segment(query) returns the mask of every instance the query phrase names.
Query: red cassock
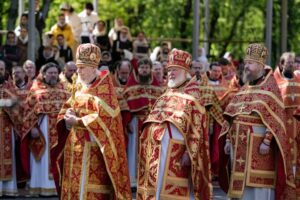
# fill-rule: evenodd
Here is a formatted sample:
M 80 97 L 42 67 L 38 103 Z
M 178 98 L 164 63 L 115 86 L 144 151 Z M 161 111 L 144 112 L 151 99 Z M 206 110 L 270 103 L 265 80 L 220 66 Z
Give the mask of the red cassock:
M 218 173 L 219 165 L 219 155 L 218 140 L 224 119 L 223 116 L 223 111 L 221 107 L 220 102 L 215 92 L 212 87 L 208 83 L 208 79 L 206 75 L 205 73 L 198 82 L 199 82 L 199 86 L 194 86 L 199 87 L 199 91 L 200 95 L 199 97 L 201 101 L 205 107 L 206 111 L 206 117 L 207 127 L 208 134 L 210 138 L 210 146 L 209 144 L 212 173 L 215 175 L 219 174 Z M 196 77 L 192 77 L 194 78 L 190 81 L 196 81 Z
M 158 97 L 163 93 L 163 89 L 159 84 L 157 80 L 152 76 L 150 81 L 149 84 L 142 85 L 139 82 L 136 74 L 134 70 L 133 72 L 129 78 L 124 91 L 124 97 L 126 100 L 131 113 L 139 118 L 139 130 L 141 130 L 141 127 L 144 120 L 145 120 Z
M 286 116 L 280 92 L 272 72 L 269 70 L 263 81 L 256 85 L 246 85 L 240 89 L 232 99 L 226 108 L 224 113 L 226 121 L 223 126 L 220 138 L 219 137 L 221 167 L 219 176 L 220 184 L 224 191 L 228 192 L 228 196 L 234 198 L 241 198 L 245 187 L 270 188 L 274 188 L 276 199 L 295 199 L 295 187 L 292 169 L 292 162 L 290 138 L 286 131 L 285 120 Z M 256 133 L 254 127 L 266 127 L 274 137 L 270 147 L 270 152 L 266 155 L 259 154 L 259 148 L 265 136 Z M 230 140 L 234 151 L 232 165 L 230 172 L 227 167 L 229 163 L 229 156 L 224 154 L 225 137 Z

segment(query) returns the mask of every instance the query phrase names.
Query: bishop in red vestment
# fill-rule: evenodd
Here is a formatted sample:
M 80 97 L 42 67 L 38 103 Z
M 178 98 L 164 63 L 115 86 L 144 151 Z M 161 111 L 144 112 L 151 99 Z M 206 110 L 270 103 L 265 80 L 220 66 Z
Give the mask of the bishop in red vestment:
M 144 129 L 140 138 L 138 177 L 137 200 L 155 199 L 190 200 L 190 199 L 203 200 L 207 200 L 212 199 L 212 190 L 210 166 L 210 161 L 208 145 L 208 137 L 205 108 L 200 98 L 199 83 L 190 79 L 189 69 L 191 64 L 191 55 L 187 52 L 175 49 L 169 54 L 168 67 L 168 88 L 164 94 L 158 98 L 144 124 Z
M 245 60 L 245 67 L 243 77 L 243 82 L 246 83 L 232 99 L 226 109 L 224 113 L 226 121 L 223 126 L 220 138 L 219 138 L 222 167 L 219 178 L 221 186 L 228 194 L 228 197 L 235 198 L 256 200 L 261 199 L 271 200 L 276 199 L 295 199 L 296 196 L 294 179 L 292 171 L 292 167 L 291 146 L 289 142 L 290 138 L 286 131 L 286 127 L 284 121 L 286 117 L 283 104 L 278 86 L 271 70 L 265 70 L 264 65 L 265 60 L 268 54 L 266 47 L 260 44 L 250 44 L 247 50 Z M 229 172 L 226 166 L 228 166 L 232 169 Z M 229 164 L 229 157 L 231 161 Z
M 78 80 L 73 89 L 72 96 L 64 105 L 58 116 L 57 129 L 59 131 L 58 144 L 52 149 L 51 154 L 53 166 L 53 172 L 60 198 L 63 200 L 71 199 L 88 200 L 132 200 L 131 194 L 124 138 L 119 106 L 110 74 L 107 70 L 99 72 L 97 68 L 100 61 L 100 49 L 94 44 L 87 43 L 79 46 L 76 55 L 76 64 L 78 68 Z

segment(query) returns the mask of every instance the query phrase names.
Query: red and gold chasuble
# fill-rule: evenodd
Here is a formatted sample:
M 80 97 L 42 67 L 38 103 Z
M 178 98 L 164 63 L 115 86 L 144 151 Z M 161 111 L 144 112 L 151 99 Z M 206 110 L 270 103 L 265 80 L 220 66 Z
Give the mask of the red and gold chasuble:
M 239 82 L 238 78 L 235 76 L 230 82 L 229 87 L 226 93 L 221 97 L 220 101 L 222 109 L 225 110 L 227 106 L 230 102 L 231 100 L 234 96 L 240 89 L 241 87 L 238 82 Z
M 194 82 L 182 88 L 176 89 L 168 89 L 156 102 L 152 110 L 144 124 L 145 127 L 140 138 L 140 144 L 139 154 L 140 158 L 138 170 L 138 183 L 137 200 L 154 200 L 157 192 L 159 164 L 161 157 L 161 142 L 166 129 L 168 129 L 169 123 L 173 125 L 179 130 L 185 141 L 170 139 L 168 149 L 161 193 L 160 194 L 160 199 L 168 199 L 179 200 L 190 199 L 189 189 L 189 176 L 191 177 L 195 200 L 204 199 L 202 200 L 212 199 L 212 189 L 210 167 L 210 162 L 208 144 L 208 135 L 206 129 L 205 108 L 198 98 L 200 94 L 199 89 L 199 84 Z M 184 151 L 188 151 L 192 163 L 190 167 L 183 167 L 180 163 Z M 197 93 L 197 97 L 193 96 Z
M 12 148 L 12 136 L 12 132 L 14 124 L 17 120 L 17 116 L 19 116 L 10 108 L 0 107 L 0 148 L 1 146 L 0 155 L 0 181 L 8 181 L 12 179 L 13 177 L 13 169 L 12 164 L 13 166 L 12 153 L 13 149 Z M 6 81 L 4 83 L 0 85 L 0 99 L 2 100 L 6 100 L 14 98 L 16 98 L 14 87 L 10 82 Z
M 241 198 L 243 194 L 245 186 L 252 187 L 275 188 L 276 199 L 295 199 L 295 187 L 292 169 L 291 145 L 289 142 L 289 137 L 286 133 L 286 129 L 284 120 L 286 116 L 280 93 L 273 75 L 271 70 L 260 84 L 252 86 L 246 85 L 235 95 L 227 107 L 224 113 L 228 120 L 233 121 L 231 126 L 225 121 L 219 141 L 220 145 L 221 165 L 224 169 L 220 170 L 220 184 L 224 191 L 228 191 L 228 196 L 234 198 Z M 259 152 L 259 148 L 264 138 L 264 134 L 256 133 L 256 129 L 252 127 L 258 127 L 267 128 L 272 134 L 274 138 L 270 148 L 270 153 L 262 156 Z M 230 183 L 225 181 L 228 174 L 226 169 L 228 158 L 224 153 L 224 148 L 227 133 L 233 148 L 233 160 L 230 179 Z
M 298 151 L 299 147 L 299 146 L 297 148 L 297 142 L 295 141 L 298 141 L 298 146 L 299 144 L 300 146 L 299 136 L 300 124 L 293 115 L 298 106 L 300 106 L 300 77 L 295 76 L 291 79 L 287 79 L 283 77 L 278 67 L 274 72 L 274 76 L 280 90 L 283 101 L 285 107 L 286 115 L 287 115 L 286 122 L 287 133 L 292 140 L 293 150 L 292 148 L 293 154 L 293 164 L 296 165 L 297 155 L 299 155 Z M 300 159 L 298 165 L 300 168 Z
M 63 104 L 66 102 L 70 95 L 70 93 L 65 89 L 63 84 L 59 82 L 53 87 L 50 86 L 44 83 L 38 78 L 33 83 L 28 96 L 24 105 L 24 114 L 22 132 L 22 141 L 23 145 L 28 144 L 30 149 L 34 156 L 36 160 L 40 160 L 44 152 L 45 148 L 45 140 L 43 135 L 41 132 L 39 137 L 34 139 L 30 137 L 30 130 L 35 127 L 40 128 L 38 123 L 40 116 L 47 115 L 48 117 L 48 133 L 49 149 L 53 147 L 57 143 L 58 139 L 58 135 L 55 127 L 58 114 Z M 29 165 L 27 164 L 24 157 L 23 165 Z M 50 179 L 52 175 L 50 174 Z
M 224 122 L 223 113 L 220 103 L 213 89 L 208 83 L 208 79 L 205 73 L 201 78 L 200 82 L 199 91 L 200 93 L 196 92 L 196 96 L 202 101 L 205 107 L 206 111 L 207 130 L 208 132 L 211 128 L 213 132 L 211 133 L 210 146 L 209 145 L 210 150 L 210 154 L 212 169 L 213 174 L 218 174 L 219 157 L 218 140 L 223 122 Z M 196 77 L 195 77 L 190 81 L 196 81 Z
M 163 89 L 159 84 L 156 79 L 152 76 L 150 81 L 149 84 L 144 85 L 140 84 L 136 74 L 134 70 L 131 76 L 130 76 L 128 81 L 123 95 L 126 100 L 129 107 L 130 111 L 133 115 L 137 117 L 138 121 L 138 128 L 139 132 L 138 135 L 142 134 L 141 133 L 141 130 L 142 124 L 147 117 L 152 107 L 159 96 L 163 93 Z
M 300 77 L 295 75 L 292 79 L 287 79 L 283 77 L 278 67 L 274 72 L 274 76 L 279 87 L 285 108 L 286 114 L 287 115 L 286 122 L 287 133 L 291 139 L 290 141 L 292 145 L 293 165 L 296 165 L 296 172 L 295 179 L 297 194 L 297 196 L 300 200 L 300 150 L 300 137 L 299 133 L 300 127 L 300 122 L 294 117 L 294 113 L 298 106 L 300 106 Z
M 128 111 L 130 110 L 126 100 L 124 97 L 125 85 L 121 85 L 121 84 L 118 79 L 117 74 L 113 74 L 115 75 L 111 75 L 111 77 L 113 81 L 113 85 L 114 85 L 117 97 L 121 111 Z
M 17 176 L 17 181 L 20 182 L 24 182 L 28 180 L 29 178 L 29 173 L 28 175 L 29 170 L 29 156 L 30 154 L 28 150 L 28 144 L 25 144 L 21 145 L 21 137 L 22 139 L 21 131 L 23 124 L 24 123 L 20 123 L 19 125 L 14 127 L 15 131 L 18 135 L 18 136 L 15 141 L 15 150 L 16 162 L 16 166 L 20 166 L 16 168 Z M 23 88 L 19 88 L 15 86 L 14 85 L 16 94 L 19 100 L 20 108 L 24 108 L 24 104 L 29 93 L 30 89 L 32 85 L 32 81 L 30 79 Z M 25 163 L 28 163 L 26 167 L 21 163 L 22 159 L 28 159 Z M 20 112 L 21 113 L 24 111 Z
M 98 200 L 107 200 L 111 199 L 120 200 L 131 200 L 131 195 L 124 138 L 119 106 L 111 78 L 108 71 L 102 71 L 99 76 L 89 88 L 85 88 L 78 83 L 76 93 L 64 105 L 58 116 L 57 128 L 59 131 L 59 143 L 51 150 L 52 168 L 56 184 L 62 200 L 73 199 Z M 82 119 L 83 124 L 71 128 L 70 132 L 65 128 L 64 116 L 68 108 L 73 108 L 77 116 Z
M 117 74 L 113 74 L 115 75 L 111 75 L 113 82 L 113 83 L 116 93 L 120 108 L 121 112 L 123 127 L 124 132 L 125 136 L 126 143 L 127 145 L 128 135 L 127 130 L 127 126 L 130 122 L 131 120 L 131 116 L 129 107 L 125 98 L 124 99 L 124 95 L 125 85 L 121 85 L 118 79 Z
M 32 85 L 32 81 L 29 82 L 25 84 L 27 85 L 23 88 L 17 88 L 19 87 L 15 86 L 16 95 L 17 95 L 19 99 L 22 103 L 25 102 L 26 99 L 29 93 L 29 91 Z

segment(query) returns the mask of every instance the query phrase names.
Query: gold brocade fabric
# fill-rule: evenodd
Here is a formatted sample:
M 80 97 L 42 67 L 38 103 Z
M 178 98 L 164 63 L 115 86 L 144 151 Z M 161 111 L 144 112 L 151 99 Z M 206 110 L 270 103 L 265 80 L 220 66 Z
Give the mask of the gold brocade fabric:
M 254 132 L 253 127 L 265 127 L 259 117 L 250 115 L 238 115 L 234 120 L 229 133 L 230 135 L 231 143 L 235 153 L 234 154 L 232 166 L 232 170 L 228 195 L 233 198 L 239 198 L 243 195 L 243 191 L 245 186 L 251 187 L 274 188 L 276 181 L 276 156 L 274 156 L 278 154 L 278 149 L 276 149 L 276 145 L 272 143 L 269 154 L 265 155 L 261 155 L 259 152 L 260 145 L 264 138 L 264 134 Z
M 141 111 L 145 109 L 146 109 L 150 110 L 157 99 L 163 92 L 163 89 L 159 84 L 156 79 L 151 76 L 151 79 L 150 79 L 148 84 L 141 84 L 135 72 L 133 71 L 131 76 L 129 78 L 124 91 L 123 96 L 126 100 L 130 110 L 132 113 Z
M 92 85 L 88 88 L 78 85 L 75 97 L 69 99 L 62 109 L 58 117 L 58 124 L 63 120 L 67 109 L 72 108 L 75 110 L 77 116 L 81 118 L 83 125 L 72 127 L 65 144 L 64 149 L 62 149 L 61 155 L 64 155 L 64 162 L 63 171 L 59 171 L 61 183 L 61 200 L 72 199 L 80 199 L 80 194 L 82 183 L 84 184 L 82 194 L 83 199 L 88 200 L 104 200 L 109 199 L 128 200 L 132 198 L 129 180 L 125 145 L 122 124 L 120 114 L 120 109 L 111 78 L 108 71 L 103 71 Z
M 62 106 L 67 100 L 71 94 L 65 90 L 63 83 L 58 83 L 53 87 L 50 86 L 42 82 L 41 80 L 37 79 L 33 83 L 26 100 L 24 103 L 24 113 L 22 131 L 22 138 L 27 137 L 33 127 L 39 126 L 38 121 L 40 116 L 47 115 L 48 117 L 48 133 L 49 149 L 51 149 L 57 142 L 58 135 L 55 127 L 57 116 Z M 33 140 L 35 141 L 30 141 L 31 145 L 35 146 L 34 142 L 38 142 L 37 143 L 38 148 L 31 148 L 32 151 L 34 150 L 38 152 L 31 152 L 37 157 L 41 157 L 41 154 L 45 148 L 40 144 L 45 145 L 41 140 Z
M 293 116 L 295 111 L 300 104 L 300 78 L 295 75 L 292 79 L 288 79 L 284 78 L 278 67 L 277 68 L 274 73 L 274 76 L 280 90 L 283 101 L 285 107 L 286 115 L 286 122 L 287 134 L 289 134 L 290 140 L 292 147 L 293 165 L 296 165 L 296 172 L 295 179 L 297 191 L 297 196 L 300 200 L 300 151 L 299 153 L 300 145 L 300 137 L 299 133 L 300 127 L 300 122 Z
M 1 146 L 0 153 L 0 181 L 8 181 L 12 179 L 13 175 L 13 169 L 12 164 L 13 166 L 12 151 L 13 151 L 12 146 L 12 136 L 13 132 L 12 131 L 13 127 L 18 121 L 17 112 L 15 112 L 14 108 L 10 108 L 0 107 L 0 148 Z M 9 99 L 16 98 L 15 90 L 14 89 L 13 85 L 9 82 L 4 82 L 4 83 L 0 85 L 0 98 L 1 100 L 5 99 Z
M 198 97 L 203 103 L 206 109 L 207 114 L 215 120 L 218 124 L 222 125 L 224 121 L 223 115 L 223 111 L 221 107 L 220 102 L 213 89 L 208 83 L 208 79 L 207 79 L 206 75 L 201 77 L 203 78 L 202 79 L 200 83 L 199 90 L 200 92 Z M 190 81 L 194 81 L 195 80 L 195 76 L 194 78 Z
M 227 91 L 222 97 L 220 100 L 221 106 L 224 111 L 229 103 L 234 96 L 240 89 L 241 87 L 238 82 L 239 82 L 239 81 L 236 76 L 232 79 L 231 79 L 228 90 Z
M 222 131 L 219 140 L 223 140 L 228 132 L 231 140 L 235 145 L 234 154 L 236 154 L 234 158 L 233 163 L 236 163 L 231 180 L 228 193 L 233 197 L 238 198 L 242 197 L 244 187 L 243 185 L 244 181 L 251 186 L 256 187 L 272 187 L 274 185 L 273 170 L 268 163 L 277 163 L 275 188 L 276 192 L 276 199 L 295 199 L 295 189 L 294 178 L 292 170 L 292 162 L 290 138 L 286 132 L 286 128 L 284 120 L 286 116 L 280 93 L 274 77 L 272 71 L 268 71 L 265 77 L 261 83 L 252 86 L 246 85 L 232 98 L 224 113 L 228 120 L 223 125 Z M 278 153 L 276 153 L 276 161 L 274 157 L 270 158 L 266 156 L 265 159 L 260 159 L 255 149 L 251 152 L 251 146 L 257 148 L 261 143 L 263 139 L 258 137 L 249 127 L 252 122 L 241 125 L 244 120 L 237 120 L 242 116 L 254 116 L 258 116 L 262 124 L 272 133 L 274 146 L 271 151 L 278 149 Z M 241 170 L 247 170 L 243 172 L 250 175 L 250 180 L 246 180 L 246 176 L 235 176 L 236 174 L 240 175 L 238 166 L 241 166 Z M 252 170 L 261 171 L 261 174 L 251 175 Z M 260 163 L 253 160 L 249 163 L 246 159 L 250 159 L 257 158 Z M 244 152 L 246 146 L 249 152 Z M 267 174 L 266 169 L 270 171 Z M 234 181 L 238 179 L 238 183 Z M 236 156 L 241 155 L 241 158 Z M 259 124 L 257 121 L 255 124 Z
M 206 127 L 205 109 L 201 101 L 194 96 L 199 89 L 198 83 L 190 83 L 179 89 L 169 89 L 156 101 L 150 114 L 144 123 L 145 127 L 140 138 L 139 158 L 138 177 L 138 184 L 137 199 L 141 200 L 148 199 L 155 199 L 157 189 L 159 164 L 161 153 L 161 141 L 166 128 L 166 123 L 172 123 L 180 132 L 184 138 L 184 143 L 171 140 L 169 147 L 169 154 L 165 168 L 167 169 L 164 175 L 163 186 L 161 194 L 161 199 L 189 199 L 187 178 L 188 174 L 185 172 L 189 171 L 192 178 L 192 183 L 194 191 L 195 199 L 212 199 L 212 188 L 210 170 L 210 162 L 208 144 L 208 137 Z M 181 166 L 179 162 L 182 156 L 184 149 L 188 151 L 191 161 L 191 168 L 188 170 Z
M 112 78 L 115 89 L 115 90 L 119 104 L 121 111 L 129 111 L 129 109 L 126 99 L 125 100 L 124 95 L 125 85 L 121 85 L 118 80 L 116 74 L 111 76 Z
M 293 116 L 294 112 L 299 105 L 300 107 L 300 78 L 296 76 L 295 76 L 291 79 L 287 79 L 283 77 L 279 70 L 279 68 L 277 68 L 274 73 L 274 76 L 280 90 L 283 101 L 285 107 L 286 115 L 287 115 L 286 122 L 287 132 L 293 141 L 291 141 L 293 146 L 292 152 L 293 154 L 293 163 L 295 166 L 296 162 L 297 156 L 298 151 L 296 140 L 299 134 L 300 126 L 300 122 L 297 121 Z M 300 167 L 300 162 L 299 165 Z

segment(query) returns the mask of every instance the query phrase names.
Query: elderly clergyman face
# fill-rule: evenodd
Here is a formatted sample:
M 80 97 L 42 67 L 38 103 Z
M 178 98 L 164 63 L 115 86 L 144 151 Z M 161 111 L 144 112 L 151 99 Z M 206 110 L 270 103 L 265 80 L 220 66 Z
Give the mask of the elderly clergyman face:
M 171 88 L 175 88 L 179 86 L 184 83 L 187 79 L 189 75 L 184 69 L 182 69 L 175 67 L 170 67 L 168 70 L 168 87 Z

